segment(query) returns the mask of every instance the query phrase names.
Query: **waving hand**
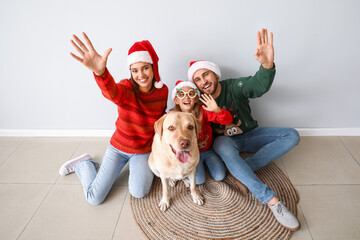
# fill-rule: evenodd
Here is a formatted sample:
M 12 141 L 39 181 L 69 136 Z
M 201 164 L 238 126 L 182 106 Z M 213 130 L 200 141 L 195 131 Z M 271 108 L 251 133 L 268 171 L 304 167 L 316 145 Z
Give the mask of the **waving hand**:
M 217 113 L 221 111 L 220 106 L 219 108 L 216 102 L 211 95 L 203 94 L 201 95 L 200 101 L 204 103 L 203 108 L 207 111 L 213 112 Z
M 71 39 L 71 43 L 77 51 L 82 57 L 83 58 L 79 57 L 72 53 L 70 53 L 71 56 L 80 62 L 89 69 L 99 76 L 103 74 L 105 71 L 108 56 L 112 50 L 111 48 L 107 49 L 104 54 L 103 56 L 99 55 L 94 48 L 91 42 L 85 33 L 82 33 L 86 43 L 86 45 L 75 35 L 73 35 L 73 39 Z
M 270 38 L 268 38 L 268 36 L 267 29 L 262 29 L 260 34 L 260 31 L 257 32 L 257 49 L 254 54 L 255 55 L 255 59 L 261 63 L 263 67 L 269 69 L 273 68 L 274 57 L 273 38 L 273 34 L 274 33 L 270 32 Z

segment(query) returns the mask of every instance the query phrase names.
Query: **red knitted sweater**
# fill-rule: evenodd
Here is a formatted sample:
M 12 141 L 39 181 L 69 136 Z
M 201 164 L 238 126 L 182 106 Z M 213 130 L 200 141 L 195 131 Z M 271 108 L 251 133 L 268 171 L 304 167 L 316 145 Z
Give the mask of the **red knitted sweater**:
M 212 130 L 210 122 L 216 123 L 224 125 L 232 123 L 233 119 L 232 116 L 229 111 L 226 110 L 221 108 L 220 107 L 221 111 L 218 113 L 208 111 L 204 110 L 201 106 L 202 116 L 203 116 L 201 126 L 201 130 L 198 135 L 198 141 L 199 151 L 202 152 L 207 150 L 212 146 L 213 142 L 213 137 Z
M 116 129 L 110 141 L 111 145 L 119 150 L 127 153 L 138 154 L 145 153 L 151 151 L 151 146 L 154 134 L 154 124 L 165 112 L 167 107 L 168 89 L 166 85 L 159 89 L 154 87 L 150 92 L 144 93 L 133 87 L 132 83 L 129 79 L 125 79 L 116 84 L 115 81 L 107 69 L 101 77 L 94 74 L 97 83 L 101 90 L 103 95 L 118 106 L 118 118 L 115 124 L 116 125 Z

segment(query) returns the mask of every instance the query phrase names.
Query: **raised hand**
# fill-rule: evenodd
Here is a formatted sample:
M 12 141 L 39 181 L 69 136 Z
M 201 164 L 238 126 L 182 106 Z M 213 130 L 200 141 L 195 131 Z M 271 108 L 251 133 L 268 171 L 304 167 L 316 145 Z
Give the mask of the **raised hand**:
M 262 29 L 260 34 L 260 31 L 257 32 L 257 49 L 254 53 L 255 57 L 255 59 L 261 63 L 264 68 L 271 69 L 273 68 L 274 58 L 273 38 L 273 34 L 274 33 L 270 32 L 270 38 L 268 38 L 268 36 L 267 29 Z
M 106 67 L 107 59 L 112 49 L 110 48 L 106 50 L 103 56 L 99 55 L 94 48 L 91 42 L 85 33 L 82 33 L 86 43 L 86 47 L 85 44 L 75 35 L 73 35 L 73 39 L 71 39 L 71 43 L 77 51 L 82 57 L 83 58 L 79 57 L 72 53 L 70 53 L 71 56 L 80 62 L 96 74 L 96 75 L 101 76 L 105 71 Z M 72 40 L 75 39 L 76 43 Z
M 217 113 L 221 111 L 220 107 L 218 106 L 216 102 L 211 95 L 203 94 L 201 95 L 200 101 L 204 103 L 203 108 L 207 111 L 213 112 Z

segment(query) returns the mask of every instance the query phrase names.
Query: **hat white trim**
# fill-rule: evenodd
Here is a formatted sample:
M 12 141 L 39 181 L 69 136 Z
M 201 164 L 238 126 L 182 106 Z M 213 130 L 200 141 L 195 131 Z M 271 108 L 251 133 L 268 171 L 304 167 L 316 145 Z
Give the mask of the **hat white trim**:
M 188 71 L 188 77 L 189 81 L 193 82 L 193 76 L 195 72 L 201 69 L 207 69 L 212 71 L 221 78 L 221 74 L 219 66 L 214 63 L 213 63 L 209 61 L 205 61 L 201 60 L 196 62 L 191 65 Z
M 137 51 L 135 52 L 134 52 L 129 55 L 128 54 L 127 64 L 130 69 L 130 67 L 131 65 L 138 62 L 144 62 L 148 63 L 153 64 L 152 58 L 151 57 L 149 53 L 150 52 L 144 51 Z

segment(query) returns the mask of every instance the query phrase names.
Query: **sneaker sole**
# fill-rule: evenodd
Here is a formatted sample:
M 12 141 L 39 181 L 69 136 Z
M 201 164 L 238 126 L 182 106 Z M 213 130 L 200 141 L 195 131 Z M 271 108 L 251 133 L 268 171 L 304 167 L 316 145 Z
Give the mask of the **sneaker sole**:
M 61 169 L 62 169 L 71 162 L 78 160 L 86 156 L 88 156 L 87 160 L 92 160 L 91 156 L 88 154 L 82 154 L 82 155 L 76 158 L 70 160 L 66 162 L 60 167 L 59 171 L 59 175 L 64 176 L 69 175 L 67 174 L 71 174 L 70 173 L 63 175 L 65 174 L 61 174 Z
M 301 223 L 299 221 L 299 226 L 295 228 L 290 228 L 283 225 L 279 222 L 283 227 L 292 232 L 298 231 L 301 227 Z

